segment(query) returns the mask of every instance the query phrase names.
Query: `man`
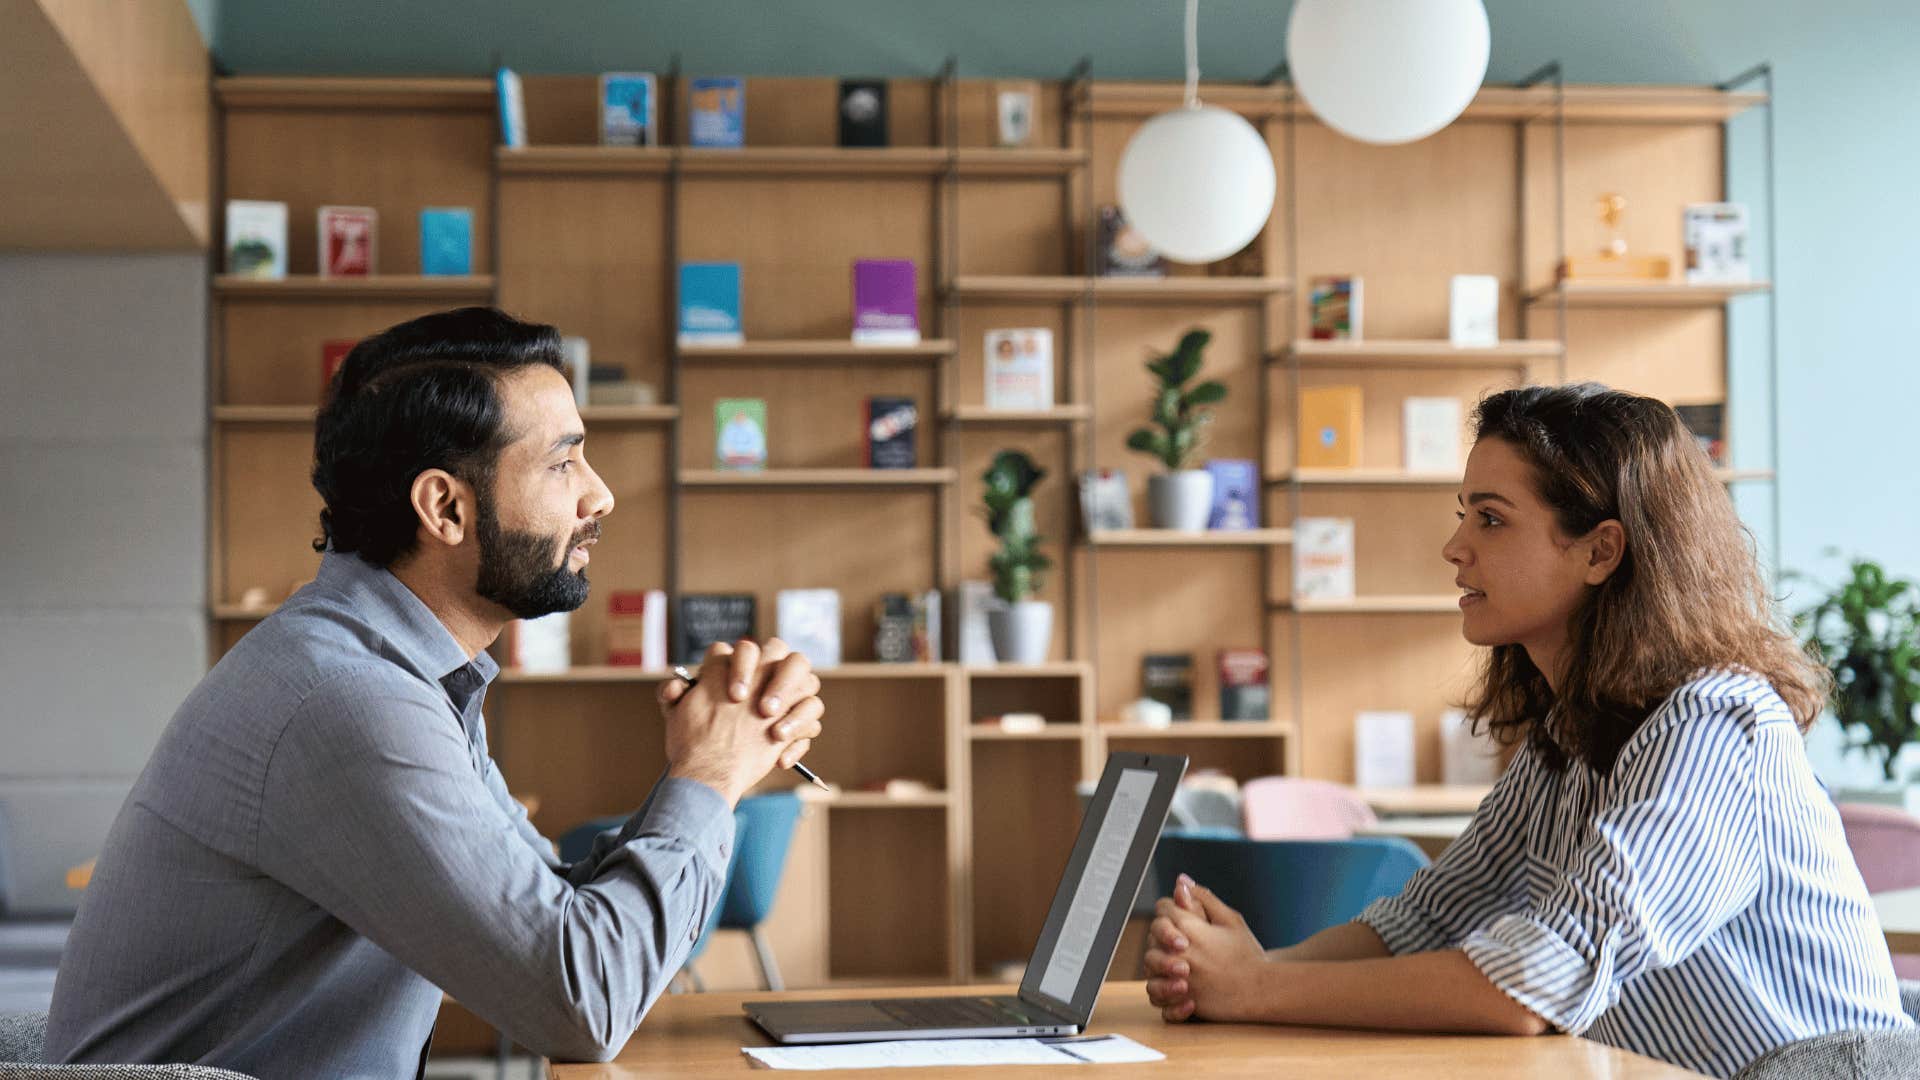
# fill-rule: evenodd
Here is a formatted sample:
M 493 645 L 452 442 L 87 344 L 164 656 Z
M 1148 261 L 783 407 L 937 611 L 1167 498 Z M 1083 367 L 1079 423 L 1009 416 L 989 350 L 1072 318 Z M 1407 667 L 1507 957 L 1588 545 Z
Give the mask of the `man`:
M 443 988 L 521 1044 L 550 1056 L 605 1060 L 621 1048 L 696 940 L 719 893 L 732 842 L 732 804 L 770 769 L 797 761 L 820 731 L 819 683 L 804 659 L 776 641 L 714 646 L 692 691 L 676 679 L 661 692 L 668 770 L 640 811 L 577 864 L 562 867 L 512 799 L 488 755 L 480 706 L 497 667 L 484 651 L 510 620 L 577 608 L 587 599 L 586 565 L 614 499 L 584 458 L 584 434 L 552 329 L 475 307 L 414 319 L 364 341 L 349 355 L 317 420 L 313 481 L 324 502 L 319 575 L 226 654 L 179 709 L 112 828 L 70 936 L 49 1017 L 45 1056 L 55 1062 L 197 1062 L 270 1078 L 412 1077 L 420 1073 Z

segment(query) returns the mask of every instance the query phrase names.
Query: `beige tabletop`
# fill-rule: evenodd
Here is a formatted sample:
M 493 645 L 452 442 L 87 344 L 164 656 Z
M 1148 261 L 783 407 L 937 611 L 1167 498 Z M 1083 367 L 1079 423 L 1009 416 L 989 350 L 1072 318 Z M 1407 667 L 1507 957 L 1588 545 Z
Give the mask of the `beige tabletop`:
M 1532 1038 L 1395 1034 L 1256 1025 L 1165 1024 L 1145 1000 L 1143 983 L 1109 983 L 1096 1011 L 1091 1033 L 1121 1033 L 1166 1055 L 1167 1060 L 1149 1064 L 1117 1065 L 915 1069 L 897 1075 L 914 1078 L 965 1077 L 969 1080 L 1034 1077 L 1062 1080 L 1099 1070 L 1104 1076 L 1192 1080 L 1199 1077 L 1281 1077 L 1291 1080 L 1403 1076 L 1434 1080 L 1453 1078 L 1527 1078 L 1636 1080 L 1695 1076 L 1685 1070 L 1575 1037 L 1547 1036 Z M 740 1048 L 769 1042 L 740 1012 L 747 999 L 844 997 L 856 992 L 838 990 L 776 994 L 706 993 L 663 997 L 612 1064 L 552 1065 L 552 1080 L 603 1080 L 743 1074 L 753 1069 Z M 857 992 L 864 995 L 1008 992 L 1006 988 L 950 987 Z M 874 1070 L 861 1070 L 859 1076 L 878 1077 Z
M 1875 894 L 1872 899 L 1891 951 L 1897 954 L 1920 954 L 1920 888 Z

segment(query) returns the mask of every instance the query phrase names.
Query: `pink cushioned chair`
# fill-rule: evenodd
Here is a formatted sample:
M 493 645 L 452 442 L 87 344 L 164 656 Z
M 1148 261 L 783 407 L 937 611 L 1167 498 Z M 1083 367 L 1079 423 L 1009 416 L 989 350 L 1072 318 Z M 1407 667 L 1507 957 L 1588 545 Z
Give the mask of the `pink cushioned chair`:
M 1328 840 L 1352 838 L 1358 830 L 1372 826 L 1377 820 L 1372 810 L 1353 789 L 1333 782 L 1285 777 L 1264 777 L 1248 781 L 1241 790 L 1244 831 L 1250 840 Z
M 1868 804 L 1841 803 L 1838 807 L 1848 843 L 1870 894 L 1920 887 L 1920 820 L 1897 808 Z M 1894 957 L 1895 970 L 1903 980 L 1920 978 L 1920 955 L 1907 954 Z

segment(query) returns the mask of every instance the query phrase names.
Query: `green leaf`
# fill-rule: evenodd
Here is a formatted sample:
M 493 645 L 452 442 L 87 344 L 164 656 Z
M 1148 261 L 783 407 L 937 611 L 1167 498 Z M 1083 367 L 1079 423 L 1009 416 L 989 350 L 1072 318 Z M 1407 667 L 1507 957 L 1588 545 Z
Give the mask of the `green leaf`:
M 1227 395 L 1227 388 L 1223 383 L 1216 381 L 1206 381 L 1185 392 L 1185 402 L 1188 407 L 1216 404 L 1224 400 Z

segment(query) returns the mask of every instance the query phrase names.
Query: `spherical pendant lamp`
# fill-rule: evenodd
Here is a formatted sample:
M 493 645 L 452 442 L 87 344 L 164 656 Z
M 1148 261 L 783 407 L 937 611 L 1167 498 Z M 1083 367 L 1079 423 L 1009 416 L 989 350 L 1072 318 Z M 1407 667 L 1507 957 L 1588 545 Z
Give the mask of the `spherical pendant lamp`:
M 1451 123 L 1469 105 L 1485 78 L 1490 48 L 1489 24 L 1482 0 L 1296 0 L 1289 19 L 1286 47 L 1289 68 L 1294 85 L 1316 115 L 1329 126 L 1359 141 L 1383 144 L 1405 143 L 1426 137 Z

